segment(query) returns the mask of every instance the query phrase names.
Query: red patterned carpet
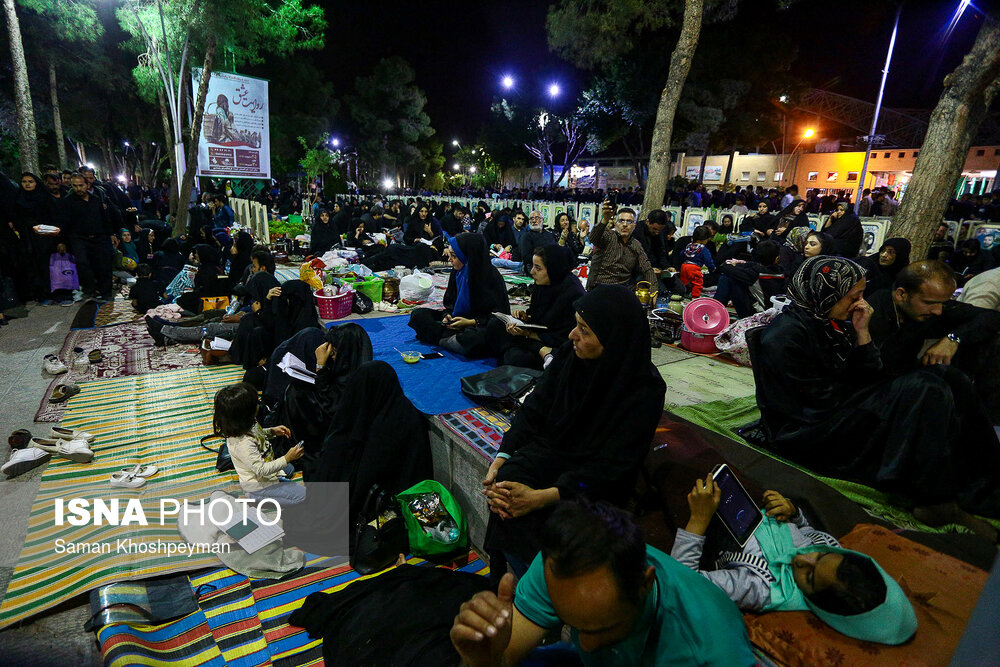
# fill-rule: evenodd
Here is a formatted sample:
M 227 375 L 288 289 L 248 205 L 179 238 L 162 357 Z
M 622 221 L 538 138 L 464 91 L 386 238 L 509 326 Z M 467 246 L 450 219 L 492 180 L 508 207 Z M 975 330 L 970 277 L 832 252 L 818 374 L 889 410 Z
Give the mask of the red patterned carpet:
M 43 397 L 35 417 L 37 422 L 60 422 L 63 416 L 66 404 L 49 404 L 49 397 L 58 384 L 82 382 L 192 367 L 201 364 L 201 358 L 196 347 L 175 345 L 165 348 L 156 348 L 146 329 L 145 323 L 140 321 L 91 329 L 74 330 L 69 333 L 58 355 L 67 366 L 71 365 L 73 347 L 81 347 L 87 351 L 100 348 L 104 357 L 103 361 L 80 370 L 72 369 L 67 373 L 55 377 Z

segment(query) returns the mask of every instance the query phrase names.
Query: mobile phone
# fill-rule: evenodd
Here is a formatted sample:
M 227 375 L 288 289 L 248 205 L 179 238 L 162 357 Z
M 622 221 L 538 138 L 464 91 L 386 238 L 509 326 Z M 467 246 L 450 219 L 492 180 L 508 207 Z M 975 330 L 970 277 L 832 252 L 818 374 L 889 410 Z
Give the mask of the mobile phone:
M 430 352 L 426 353 L 421 353 L 420 358 L 424 360 L 433 359 L 443 358 L 443 353 L 437 352 Z
M 225 531 L 231 538 L 238 540 L 248 535 L 258 528 L 257 524 L 248 518 L 243 524 L 243 522 L 235 524 Z
M 713 479 L 720 488 L 721 492 L 720 502 L 716 513 L 727 530 L 738 544 L 743 547 L 763 520 L 763 515 L 760 510 L 727 464 L 720 464 L 712 471 Z

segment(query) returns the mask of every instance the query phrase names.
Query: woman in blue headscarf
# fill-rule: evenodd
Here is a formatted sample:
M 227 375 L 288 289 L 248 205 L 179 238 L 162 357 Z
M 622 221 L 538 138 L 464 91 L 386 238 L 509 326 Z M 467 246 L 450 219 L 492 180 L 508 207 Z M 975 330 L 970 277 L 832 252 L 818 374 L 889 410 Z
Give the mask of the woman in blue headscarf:
M 443 300 L 444 310 L 418 308 L 411 314 L 409 325 L 416 332 L 418 340 L 426 344 L 439 345 L 454 352 L 472 357 L 488 355 L 485 337 L 486 324 L 494 311 L 510 314 L 509 301 L 503 279 L 490 261 L 489 253 L 482 235 L 471 233 L 464 233 L 450 239 L 446 251 L 453 268 Z

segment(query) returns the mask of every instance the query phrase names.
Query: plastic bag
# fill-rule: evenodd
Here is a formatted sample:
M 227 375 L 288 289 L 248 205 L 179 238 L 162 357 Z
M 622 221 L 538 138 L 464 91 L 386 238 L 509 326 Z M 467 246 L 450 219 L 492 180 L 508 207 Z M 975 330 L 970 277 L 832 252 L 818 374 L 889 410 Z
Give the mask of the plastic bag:
M 54 291 L 59 289 L 70 290 L 79 290 L 79 281 L 75 262 L 73 256 L 68 254 L 53 253 L 50 257 L 49 268 L 51 288 Z
M 420 273 L 415 271 L 413 274 L 401 278 L 399 287 L 400 299 L 410 302 L 422 302 L 428 300 L 433 290 L 433 280 L 430 274 Z
M 322 279 L 314 267 L 309 261 L 300 265 L 299 276 L 300 280 L 307 283 L 313 291 L 322 289 L 323 285 Z
M 433 480 L 425 480 L 397 495 L 408 534 L 411 553 L 418 556 L 432 556 L 450 553 L 468 548 L 468 527 L 462 508 L 444 486 Z M 450 541 L 442 541 L 438 538 L 443 538 Z

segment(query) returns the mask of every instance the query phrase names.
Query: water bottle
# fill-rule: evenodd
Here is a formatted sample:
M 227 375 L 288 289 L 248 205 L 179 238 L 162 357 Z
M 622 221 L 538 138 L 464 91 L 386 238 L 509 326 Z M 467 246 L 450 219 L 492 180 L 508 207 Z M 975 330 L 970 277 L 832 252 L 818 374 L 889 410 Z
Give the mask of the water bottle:
M 203 326 L 201 330 L 201 339 L 204 340 L 208 337 L 208 331 L 207 326 Z

